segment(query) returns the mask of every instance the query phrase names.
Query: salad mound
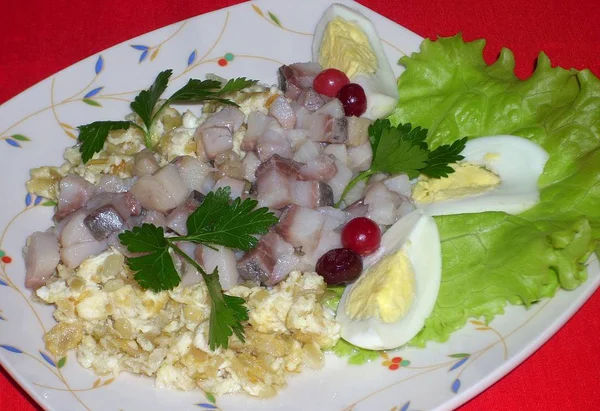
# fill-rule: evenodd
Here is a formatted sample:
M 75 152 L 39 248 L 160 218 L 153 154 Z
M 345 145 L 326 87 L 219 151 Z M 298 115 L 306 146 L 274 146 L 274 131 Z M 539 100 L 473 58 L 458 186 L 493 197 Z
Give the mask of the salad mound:
M 533 208 L 516 216 L 495 212 L 436 217 L 442 243 L 443 277 L 436 306 L 425 327 L 410 343 L 422 347 L 428 341 L 445 341 L 471 317 L 484 317 L 486 321 L 503 312 L 507 303 L 529 306 L 543 298 L 552 297 L 559 288 L 572 290 L 586 280 L 586 260 L 594 250 L 599 254 L 600 220 L 600 80 L 588 70 L 579 71 L 552 67 L 549 58 L 542 52 L 538 58 L 536 70 L 530 78 L 520 81 L 514 74 L 514 57 L 510 50 L 504 48 L 495 64 L 487 65 L 483 58 L 484 40 L 466 42 L 458 36 L 422 42 L 420 52 L 399 60 L 407 69 L 398 79 L 399 104 L 390 117 L 393 124 L 411 122 L 429 130 L 427 141 L 432 147 L 453 142 L 463 136 L 474 138 L 485 135 L 508 134 L 524 137 L 542 146 L 551 155 L 538 182 L 541 192 L 540 202 Z

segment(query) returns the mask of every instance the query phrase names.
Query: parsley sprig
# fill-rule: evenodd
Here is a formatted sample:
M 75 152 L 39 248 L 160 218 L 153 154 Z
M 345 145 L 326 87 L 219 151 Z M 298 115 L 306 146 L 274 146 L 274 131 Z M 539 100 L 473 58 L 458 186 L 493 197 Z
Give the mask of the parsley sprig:
M 375 173 L 400 174 L 405 173 L 412 179 L 422 174 L 434 178 L 446 177 L 455 170 L 448 165 L 464 159 L 460 153 L 464 148 L 467 141 L 466 137 L 456 141 L 450 145 L 442 145 L 431 151 L 426 142 L 427 130 L 420 127 L 413 128 L 410 123 L 403 124 L 393 127 L 389 120 L 377 120 L 368 128 L 369 138 L 373 153 L 372 165 L 369 169 L 360 173 L 352 179 L 345 189 L 337 206 L 340 205 L 350 190 L 359 182 L 368 179 Z
M 159 73 L 151 87 L 146 90 L 141 91 L 130 105 L 131 109 L 137 114 L 142 122 L 142 126 L 132 121 L 99 121 L 78 127 L 79 131 L 80 152 L 84 163 L 91 159 L 95 153 L 101 151 L 110 131 L 117 130 L 126 130 L 132 126 L 137 128 L 143 133 L 145 146 L 152 149 L 151 131 L 154 124 L 164 109 L 174 102 L 196 103 L 210 101 L 216 101 L 223 104 L 237 106 L 235 102 L 223 97 L 228 93 L 241 90 L 255 84 L 256 80 L 249 80 L 243 77 L 229 80 L 224 86 L 220 81 L 190 79 L 187 84 L 175 92 L 157 107 L 160 98 L 167 88 L 169 79 L 173 71 L 169 69 Z
M 181 280 L 172 258 L 171 251 L 178 254 L 201 274 L 206 284 L 211 301 L 211 312 L 209 326 L 209 345 L 212 351 L 218 347 L 227 348 L 230 335 L 234 334 L 244 342 L 244 333 L 242 322 L 248 320 L 248 313 L 242 298 L 224 294 L 219 281 L 218 266 L 210 275 L 192 258 L 185 253 L 177 244 L 182 241 L 188 241 L 209 246 L 217 245 L 247 251 L 257 245 L 256 235 L 267 233 L 269 228 L 279 220 L 266 208 L 256 208 L 258 201 L 248 198 L 243 201 L 239 198 L 230 201 L 231 190 L 228 186 L 208 194 L 202 203 L 189 217 L 187 221 L 188 234 L 184 236 L 166 237 L 162 228 L 147 223 L 119 235 L 120 242 L 132 253 L 141 253 L 141 255 L 127 258 L 126 262 L 134 273 L 134 278 L 142 288 L 158 291 L 168 290 L 177 286 Z

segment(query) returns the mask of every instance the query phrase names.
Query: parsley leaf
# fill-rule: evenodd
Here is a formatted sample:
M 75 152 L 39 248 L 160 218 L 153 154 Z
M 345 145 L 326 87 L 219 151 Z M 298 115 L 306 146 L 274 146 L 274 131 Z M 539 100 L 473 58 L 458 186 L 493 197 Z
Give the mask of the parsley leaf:
M 130 231 L 126 231 L 120 234 L 119 238 L 122 243 L 127 246 L 128 251 L 134 253 L 145 253 L 144 255 L 128 258 L 127 263 L 131 270 L 135 272 L 134 277 L 142 288 L 149 289 L 156 292 L 174 288 L 180 283 L 180 277 L 176 270 L 171 256 L 169 252 L 169 243 L 165 237 L 162 227 L 158 227 L 150 224 L 144 224 L 140 227 L 135 227 Z
M 185 102 L 196 103 L 210 101 L 214 101 L 227 105 L 238 106 L 235 102 L 223 97 L 225 94 L 241 90 L 257 83 L 255 80 L 249 80 L 244 77 L 229 80 L 224 85 L 219 81 L 190 79 L 187 84 L 163 102 L 157 110 L 156 107 L 160 98 L 168 86 L 168 82 L 173 70 L 168 69 L 159 73 L 149 89 L 141 91 L 130 105 L 131 109 L 142 119 L 143 127 L 132 121 L 102 121 L 80 126 L 78 140 L 81 144 L 79 149 L 85 164 L 95 153 L 101 151 L 110 131 L 122 129 L 127 129 L 131 126 L 139 128 L 144 134 L 144 141 L 147 148 L 152 149 L 151 130 L 153 125 L 164 109 L 170 104 L 176 102 Z
M 371 168 L 378 170 L 375 172 L 383 172 L 391 174 L 407 173 L 410 179 L 418 176 L 420 169 L 426 166 L 426 161 L 428 158 L 428 151 L 425 139 L 428 131 L 417 127 L 413 129 L 410 124 L 399 125 L 398 127 L 391 127 L 389 120 L 377 120 L 374 124 L 369 127 L 369 137 L 373 150 L 373 158 Z
M 191 214 L 187 221 L 188 235 L 181 240 L 207 244 L 214 244 L 245 251 L 256 246 L 258 241 L 254 235 L 267 233 L 269 227 L 277 223 L 277 218 L 266 208 L 255 209 L 258 201 L 248 198 L 243 201 L 238 197 L 231 203 L 229 198 L 231 192 L 229 187 L 224 187 L 208 194 L 201 205 Z
M 242 78 L 230 79 L 218 92 L 219 95 L 222 95 L 233 92 L 238 91 L 256 84 L 258 82 L 255 80 L 249 80 L 244 77 L 240 77 Z
M 232 92 L 241 90 L 257 83 L 255 80 L 248 80 L 244 77 L 229 80 L 223 87 L 221 82 L 214 80 L 202 80 L 192 79 L 183 87 L 174 93 L 164 104 L 177 101 L 182 102 L 202 102 L 211 100 L 215 100 L 225 104 L 237 106 L 233 101 L 221 98 L 222 95 Z
M 244 304 L 243 298 L 223 294 L 218 277 L 218 268 L 215 269 L 212 274 L 206 277 L 207 285 L 212 302 L 212 306 L 209 325 L 209 346 L 212 351 L 220 345 L 227 350 L 229 338 L 234 332 L 240 341 L 245 342 L 244 332 L 242 322 L 248 320 L 248 311 Z
M 158 291 L 172 289 L 180 283 L 181 279 L 174 266 L 171 250 L 178 254 L 201 274 L 207 286 L 211 301 L 212 309 L 210 317 L 209 344 L 212 350 L 220 346 L 227 348 L 230 335 L 234 334 L 244 342 L 244 333 L 242 322 L 248 320 L 248 312 L 244 305 L 244 299 L 223 294 L 219 280 L 217 267 L 210 275 L 191 257 L 176 245 L 181 241 L 188 241 L 209 246 L 213 244 L 245 250 L 255 247 L 257 243 L 256 235 L 265 233 L 279 220 L 266 208 L 257 208 L 257 201 L 249 199 L 243 201 L 239 198 L 230 201 L 231 188 L 225 187 L 209 193 L 201 204 L 187 219 L 188 235 L 177 237 L 166 237 L 162 228 L 149 224 L 134 228 L 119 235 L 120 242 L 132 253 L 141 253 L 142 255 L 127 258 L 126 262 L 142 288 Z
M 382 131 L 381 140 L 377 147 L 372 165 L 377 171 L 392 174 L 406 173 L 411 178 L 416 178 L 419 174 L 419 169 L 424 168 L 428 157 L 428 151 L 417 144 L 407 139 L 403 139 L 401 134 L 397 130 L 393 131 L 389 129 Z
M 455 141 L 452 145 L 446 145 L 440 146 L 433 151 L 429 150 L 426 140 L 427 130 L 420 127 L 413 128 L 410 123 L 400 125 L 393 127 L 388 119 L 375 121 L 370 127 L 368 131 L 373 153 L 372 165 L 369 169 L 360 173 L 349 182 L 336 206 L 340 205 L 349 191 L 359 182 L 367 179 L 374 174 L 378 173 L 397 174 L 406 174 L 411 179 L 423 174 L 433 178 L 446 177 L 454 171 L 448 164 L 457 162 L 465 158 L 459 154 L 464 149 L 467 138 Z
M 214 80 L 204 80 L 190 79 L 187 84 L 173 94 L 169 100 L 174 101 L 193 101 L 197 99 L 201 99 L 206 96 L 210 95 L 214 95 L 214 90 L 219 88 L 222 84 L 218 81 Z
M 448 164 L 457 162 L 464 159 L 464 156 L 460 155 L 460 153 L 464 148 L 468 138 L 466 137 L 455 141 L 450 145 L 441 145 L 432 152 L 431 152 L 427 161 L 426 162 L 426 167 L 421 170 L 421 173 L 433 178 L 446 177 L 454 171 Z
M 80 126 L 78 127 L 79 131 L 78 140 L 81 144 L 80 149 L 82 160 L 85 163 L 91 159 L 95 153 L 100 151 L 104 148 L 104 143 L 110 131 L 117 130 L 127 130 L 130 126 L 130 122 L 126 121 L 99 121 Z
M 168 69 L 159 73 L 151 87 L 147 90 L 141 91 L 130 105 L 131 109 L 140 117 L 144 124 L 148 133 L 155 118 L 153 114 L 154 109 L 160 97 L 167 88 L 169 79 L 172 74 L 172 70 Z

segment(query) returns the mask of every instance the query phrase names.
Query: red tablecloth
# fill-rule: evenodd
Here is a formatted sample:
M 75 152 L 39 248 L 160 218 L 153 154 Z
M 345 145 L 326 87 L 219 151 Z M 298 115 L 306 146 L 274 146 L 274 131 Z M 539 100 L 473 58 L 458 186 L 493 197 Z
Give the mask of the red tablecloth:
M 32 0 L 19 2 L 6 0 L 0 13 L 0 104 L 50 75 L 88 56 L 133 37 L 186 18 L 239 2 L 234 0 L 144 0 L 95 0 Z M 486 56 L 491 62 L 502 46 L 512 49 L 517 57 L 517 74 L 523 78 L 532 71 L 534 59 L 540 50 L 546 51 L 555 65 L 579 68 L 589 67 L 600 76 L 600 2 L 596 0 L 555 0 L 539 1 L 517 0 L 397 0 L 360 0 L 363 4 L 419 34 L 426 37 L 453 35 L 460 31 L 467 40 L 483 37 L 488 40 Z M 460 409 L 465 410 L 590 410 L 599 408 L 600 392 L 600 350 L 596 349 L 600 335 L 600 292 L 597 292 L 562 330 L 537 352 L 507 376 Z M 0 379 L 0 410 L 18 411 L 40 409 L 3 370 Z

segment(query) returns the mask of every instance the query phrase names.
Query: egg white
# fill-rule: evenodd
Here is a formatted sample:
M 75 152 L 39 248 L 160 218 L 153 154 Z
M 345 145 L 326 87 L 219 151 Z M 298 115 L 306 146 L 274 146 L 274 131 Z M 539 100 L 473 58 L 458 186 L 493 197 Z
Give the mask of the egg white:
M 483 166 L 500 177 L 500 184 L 492 190 L 478 195 L 424 204 L 417 203 L 416 206 L 428 215 L 433 216 L 469 213 L 477 213 L 489 211 L 501 211 L 511 214 L 518 214 L 532 207 L 539 202 L 540 193 L 537 183 L 540 176 L 549 157 L 547 152 L 537 144 L 525 138 L 508 135 L 499 135 L 473 139 L 468 141 L 462 153 L 465 162 Z
M 394 253 L 400 249 L 404 249 L 413 267 L 415 278 L 414 298 L 411 306 L 404 317 L 393 323 L 382 323 L 377 317 L 361 320 L 353 320 L 346 313 L 346 302 L 354 284 L 348 286 L 344 292 L 337 310 L 337 319 L 341 327 L 340 334 L 343 339 L 359 347 L 376 350 L 392 349 L 400 346 L 411 340 L 423 327 L 434 307 L 438 295 L 441 279 L 441 246 L 437 226 L 432 217 L 424 215 L 421 211 L 415 210 L 400 219 L 383 234 L 381 244 L 377 252 L 364 260 L 365 269 L 361 275 L 369 275 L 368 269 L 384 256 Z
M 339 17 L 347 21 L 353 22 L 361 28 L 369 40 L 370 45 L 377 58 L 378 68 L 374 74 L 358 74 L 350 78 L 351 82 L 361 85 L 367 98 L 367 110 L 362 116 L 374 120 L 385 117 L 393 111 L 397 104 L 399 98 L 395 77 L 376 30 L 372 22 L 360 12 L 338 3 L 332 5 L 326 10 L 316 26 L 312 47 L 313 61 L 319 61 L 319 54 L 322 41 L 327 25 L 334 17 Z

